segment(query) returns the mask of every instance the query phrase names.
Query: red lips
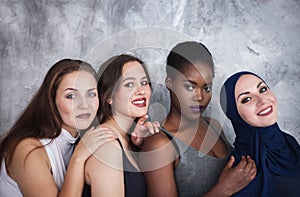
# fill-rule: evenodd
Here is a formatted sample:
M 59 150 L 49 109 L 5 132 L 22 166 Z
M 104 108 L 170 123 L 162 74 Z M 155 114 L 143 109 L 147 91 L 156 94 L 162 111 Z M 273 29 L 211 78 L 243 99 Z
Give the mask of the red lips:
M 272 113 L 273 111 L 273 110 L 272 106 L 269 106 L 260 111 L 257 115 L 260 116 L 266 116 Z
M 138 107 L 146 107 L 146 98 L 142 97 L 144 98 L 139 98 L 132 101 L 132 104 Z

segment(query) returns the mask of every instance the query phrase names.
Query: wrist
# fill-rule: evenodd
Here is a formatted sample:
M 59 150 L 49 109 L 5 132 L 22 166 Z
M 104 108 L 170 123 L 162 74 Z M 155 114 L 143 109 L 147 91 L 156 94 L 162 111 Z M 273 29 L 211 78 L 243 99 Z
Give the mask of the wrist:
M 232 194 L 229 190 L 224 184 L 218 183 L 213 187 L 215 188 L 213 188 L 215 195 L 215 196 L 222 197 L 227 197 L 232 195 Z
M 85 163 L 85 162 L 89 157 L 91 154 L 84 148 L 85 149 L 81 149 L 78 147 L 77 146 L 73 153 L 71 157 L 71 161 L 72 160 L 77 163 Z

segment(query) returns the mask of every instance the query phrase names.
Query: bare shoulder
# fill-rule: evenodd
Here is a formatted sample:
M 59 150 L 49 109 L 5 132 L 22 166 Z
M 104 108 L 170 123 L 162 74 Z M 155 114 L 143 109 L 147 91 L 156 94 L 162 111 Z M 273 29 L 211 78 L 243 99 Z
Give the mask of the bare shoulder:
M 44 149 L 42 144 L 38 139 L 34 138 L 25 138 L 17 145 L 13 156 L 13 160 L 16 159 L 20 159 L 22 160 L 26 158 L 24 157 L 31 157 L 31 152 L 35 157 L 37 156 L 43 158 L 48 158 L 45 149 Z
M 217 131 L 222 131 L 223 133 L 222 128 L 222 127 L 219 121 L 213 118 L 209 117 L 202 117 L 209 122 L 211 123 L 209 124 L 211 124 L 217 129 L 219 130 Z
M 155 150 L 160 148 L 170 143 L 170 140 L 164 132 L 161 131 L 158 133 L 148 137 L 145 139 L 141 148 L 141 151 L 145 152 Z
M 178 154 L 176 149 L 172 141 L 168 138 L 166 134 L 161 131 L 161 132 L 152 136 L 148 137 L 147 138 L 144 142 L 138 156 L 139 165 L 141 170 L 144 171 L 155 171 L 159 169 L 174 169 L 172 168 L 166 168 L 164 167 L 170 166 L 172 167 L 174 162 L 175 162 L 178 157 Z
M 92 155 L 87 161 L 87 165 L 89 163 L 93 163 L 104 162 L 108 160 L 113 162 L 114 160 L 115 162 L 119 161 L 122 156 L 122 149 L 116 139 L 114 141 L 104 144 L 95 151 Z
M 103 174 L 109 171 L 115 170 L 119 170 L 123 168 L 122 155 L 122 150 L 119 144 L 115 139 L 114 141 L 104 144 L 95 151 L 90 158 L 86 161 L 85 168 L 85 178 L 88 184 L 89 182 L 90 184 L 91 177 L 95 177 L 92 175 Z
M 9 167 L 9 172 L 12 177 L 22 174 L 23 174 L 24 170 L 30 171 L 30 169 L 33 169 L 33 166 L 44 166 L 44 169 L 48 169 L 50 171 L 51 168 L 49 159 L 47 153 L 45 149 L 39 140 L 35 138 L 26 138 L 20 142 L 16 147 L 16 148 L 12 157 L 11 164 Z M 23 168 L 23 173 L 22 171 Z

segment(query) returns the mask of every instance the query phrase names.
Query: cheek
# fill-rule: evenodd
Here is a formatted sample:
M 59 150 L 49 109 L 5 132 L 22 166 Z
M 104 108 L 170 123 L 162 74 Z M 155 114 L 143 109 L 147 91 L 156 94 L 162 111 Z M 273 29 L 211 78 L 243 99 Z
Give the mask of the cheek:
M 152 94 L 152 90 L 149 85 L 146 89 L 145 87 L 146 96 L 148 97 L 149 100 Z
M 95 98 L 93 103 L 93 107 L 95 110 L 96 112 L 98 110 L 99 106 L 99 102 L 98 98 Z
M 60 115 L 64 122 L 67 121 L 64 119 L 69 118 L 71 117 L 72 119 L 74 111 L 73 104 L 72 102 L 65 102 L 63 103 L 57 103 L 57 105 L 58 111 Z
M 252 115 L 252 110 L 251 106 L 247 106 L 241 105 L 243 106 L 238 106 L 238 111 L 241 117 L 247 122 L 249 122 L 249 119 L 250 121 L 252 117 L 251 113 Z

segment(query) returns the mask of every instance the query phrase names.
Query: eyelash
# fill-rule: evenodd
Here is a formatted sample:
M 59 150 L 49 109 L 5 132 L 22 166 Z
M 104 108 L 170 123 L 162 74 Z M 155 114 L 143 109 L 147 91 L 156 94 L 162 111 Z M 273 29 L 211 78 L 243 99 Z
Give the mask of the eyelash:
M 128 82 L 130 83 L 126 83 L 125 86 L 126 87 L 131 88 L 135 85 L 134 84 L 133 82 Z M 141 85 L 144 86 L 148 85 L 149 84 L 147 80 L 143 81 L 141 81 Z
M 259 89 L 259 93 L 262 93 L 260 94 L 267 92 L 268 91 L 268 87 L 267 86 L 263 86 Z M 253 98 L 251 97 L 247 97 L 243 99 L 242 99 L 241 103 L 244 104 L 248 102 Z
M 68 99 L 74 99 L 78 96 L 76 94 L 72 93 L 70 94 L 69 94 L 65 97 Z M 97 93 L 95 92 L 89 92 L 88 95 L 88 97 L 96 97 L 97 95 Z
M 196 88 L 192 85 L 184 85 L 185 89 L 189 91 L 192 91 Z M 211 86 L 209 85 L 207 85 L 203 88 L 205 92 L 210 92 L 211 90 Z
M 65 97 L 68 99 L 72 99 L 76 98 L 76 95 L 74 94 L 69 94 Z

